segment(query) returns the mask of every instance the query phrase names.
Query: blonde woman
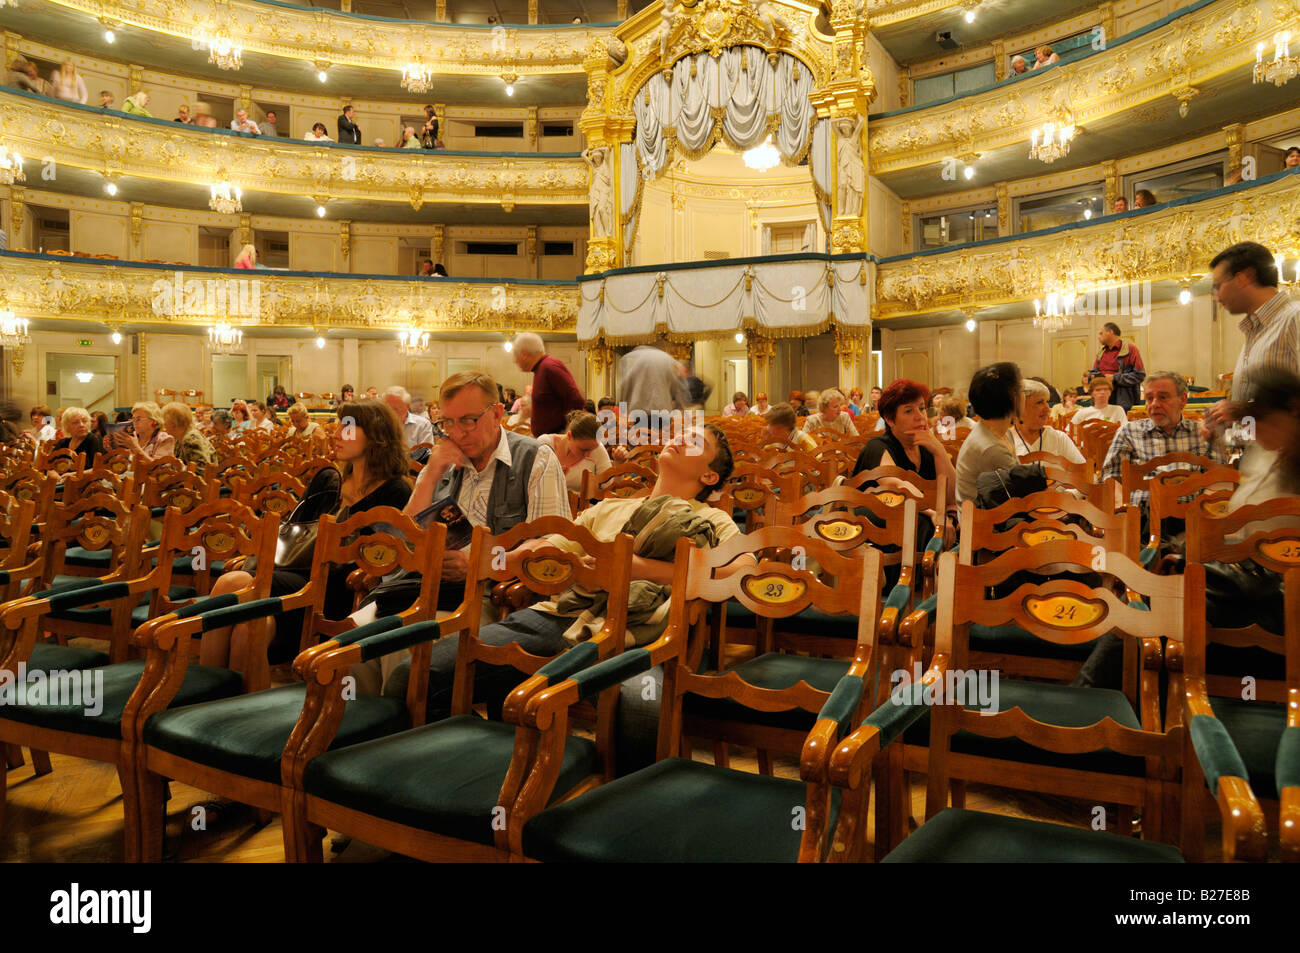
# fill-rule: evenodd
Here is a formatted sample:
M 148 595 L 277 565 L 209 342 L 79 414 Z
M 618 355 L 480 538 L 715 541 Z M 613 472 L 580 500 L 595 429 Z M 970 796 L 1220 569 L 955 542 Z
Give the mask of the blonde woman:
M 290 437 L 304 436 L 310 438 L 313 444 L 323 448 L 328 438 L 323 428 L 317 422 L 310 420 L 308 409 L 304 403 L 296 402 L 288 410 L 288 417 L 291 424 Z
M 832 388 L 821 392 L 818 396 L 818 412 L 811 414 L 804 420 L 803 431 L 810 434 L 822 430 L 828 430 L 851 436 L 858 436 L 858 432 L 850 416 L 845 410 L 846 401 L 844 395 L 838 389 Z
M 60 99 L 81 104 L 86 104 L 88 97 L 88 92 L 83 78 L 78 74 L 72 61 L 68 59 L 52 72 L 50 80 L 53 95 Z
M 196 464 L 195 470 L 201 476 L 208 465 L 215 463 L 216 459 L 214 451 L 208 440 L 196 429 L 192 411 L 186 404 L 179 402 L 170 402 L 162 408 L 162 414 L 165 432 L 174 440 L 174 455 L 187 465 Z
M 86 409 L 79 407 L 72 407 L 65 410 L 61 416 L 61 429 L 66 435 L 55 444 L 54 450 L 68 449 L 75 453 L 85 453 L 85 469 L 92 469 L 97 455 L 103 452 L 103 447 L 98 435 L 93 432 L 90 414 Z
M 256 248 L 251 244 L 246 244 L 241 249 L 234 263 L 234 268 L 239 269 L 252 269 L 256 268 L 257 254 Z
M 152 118 L 152 114 L 147 109 L 150 101 L 150 97 L 147 91 L 141 90 L 131 96 L 127 97 L 123 104 L 122 111 L 126 113 Z
M 174 456 L 175 442 L 172 436 L 165 431 L 161 408 L 155 402 L 139 402 L 132 406 L 132 422 L 133 433 L 127 432 L 111 434 L 109 438 L 111 447 L 115 449 L 122 448 L 129 449 L 150 459 L 156 459 L 166 456 Z

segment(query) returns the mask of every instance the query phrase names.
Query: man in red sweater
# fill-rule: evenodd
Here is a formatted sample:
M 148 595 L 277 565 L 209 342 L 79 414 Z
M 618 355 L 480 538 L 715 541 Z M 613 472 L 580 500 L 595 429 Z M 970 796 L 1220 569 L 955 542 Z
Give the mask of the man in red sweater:
M 538 436 L 547 433 L 564 433 L 569 412 L 585 408 L 585 400 L 569 370 L 563 362 L 546 354 L 543 341 L 537 334 L 525 332 L 517 335 L 513 343 L 513 357 L 517 366 L 523 371 L 533 373 L 531 423 L 533 435 Z

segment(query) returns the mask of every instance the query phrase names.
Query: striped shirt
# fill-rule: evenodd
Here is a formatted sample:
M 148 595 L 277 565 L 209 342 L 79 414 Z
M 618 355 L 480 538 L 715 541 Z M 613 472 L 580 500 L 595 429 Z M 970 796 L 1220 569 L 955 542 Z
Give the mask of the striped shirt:
M 1167 434 L 1149 418 L 1129 422 L 1121 426 L 1115 435 L 1104 462 L 1101 476 L 1102 480 L 1122 478 L 1122 462 L 1128 460 L 1135 464 L 1141 464 L 1168 453 L 1186 452 L 1212 458 L 1219 463 L 1226 464 L 1226 458 L 1221 449 L 1213 448 L 1200 434 L 1200 422 L 1183 417 L 1177 424 L 1172 434 Z M 1133 492 L 1131 503 L 1145 506 L 1149 499 L 1149 491 L 1139 490 Z M 1158 472 L 1176 469 L 1190 469 L 1189 465 L 1176 463 L 1159 468 Z
M 1300 373 L 1300 302 L 1293 301 L 1287 293 L 1279 292 L 1255 312 L 1249 313 L 1238 324 L 1246 337 L 1235 368 L 1232 386 L 1233 401 L 1248 401 L 1254 396 L 1253 378 L 1262 370 L 1269 367 L 1281 368 L 1294 373 Z
M 545 516 L 556 515 L 570 520 L 571 514 L 565 476 L 560 462 L 550 447 L 543 445 L 538 448 L 529 477 L 527 488 L 528 503 L 526 521 L 532 521 Z M 488 526 L 488 503 L 497 465 L 511 466 L 512 458 L 506 433 L 502 429 L 496 450 L 485 468 L 480 472 L 471 464 L 466 465 L 457 502 L 473 526 Z

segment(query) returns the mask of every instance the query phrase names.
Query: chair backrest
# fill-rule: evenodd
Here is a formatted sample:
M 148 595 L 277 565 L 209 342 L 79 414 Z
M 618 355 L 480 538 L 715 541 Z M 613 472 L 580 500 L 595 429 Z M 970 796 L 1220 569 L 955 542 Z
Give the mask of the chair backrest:
M 85 452 L 73 452 L 70 448 L 54 449 L 54 444 L 48 442 L 37 458 L 36 467 L 43 472 L 53 471 L 58 474 L 72 474 L 79 473 L 84 469 L 85 459 Z
M 1078 540 L 1110 552 L 1122 553 L 1136 561 L 1142 546 L 1139 509 L 1131 506 L 1118 511 L 1098 507 L 1069 493 L 1049 490 L 1009 500 L 993 509 L 979 509 L 971 499 L 962 503 L 959 543 L 960 560 L 971 565 L 980 551 L 998 553 L 1020 547 L 1031 547 L 1058 540 Z M 1004 528 L 999 528 L 1018 517 L 1018 522 Z
M 581 497 L 588 503 L 611 497 L 627 498 L 648 496 L 657 479 L 656 473 L 648 468 L 637 463 L 621 463 L 604 470 L 598 475 L 590 470 L 583 470 Z
M 141 487 L 141 502 L 150 507 L 168 507 L 188 511 L 201 503 L 217 498 L 219 485 L 215 479 L 206 480 L 193 472 L 182 470 L 158 474 L 147 480 Z
M 1076 427 L 1076 440 L 1087 463 L 1096 473 L 1100 471 L 1115 435 L 1121 426 L 1119 423 L 1102 419 L 1091 419 Z
M 23 501 L 7 493 L 0 493 L 0 569 L 3 581 L 0 585 L 0 604 L 16 597 L 20 580 L 9 578 L 9 572 L 29 564 L 28 549 L 36 506 L 35 501 L 29 500 Z
M 118 449 L 116 450 L 108 450 L 97 456 L 95 466 L 109 470 L 119 476 L 124 476 L 132 470 L 135 455 L 130 449 Z
M 900 506 L 908 496 L 916 498 L 919 509 L 940 512 L 946 509 L 948 488 L 944 476 L 940 475 L 933 480 L 926 480 L 917 473 L 895 466 L 880 466 L 848 477 L 842 485 L 854 489 L 859 489 L 877 496 L 887 505 Z M 910 494 L 898 481 L 911 487 L 915 492 Z
M 658 759 L 676 755 L 682 730 L 682 697 L 687 694 L 730 699 L 745 707 L 766 712 L 799 709 L 816 714 L 830 696 L 802 680 L 787 689 L 763 688 L 746 682 L 736 671 L 699 675 L 688 642 L 696 607 L 737 601 L 762 619 L 785 619 L 811 607 L 826 614 L 855 616 L 859 622 L 851 673 L 864 680 L 877 673 L 879 659 L 875 643 L 875 627 L 880 614 L 880 553 L 868 547 L 848 555 L 835 550 L 826 542 L 795 527 L 770 526 L 750 534 L 734 537 L 713 548 L 698 548 L 688 539 L 679 540 L 675 557 L 669 627 L 662 640 L 677 643 L 678 649 L 664 665 L 664 684 L 658 738 Z M 797 546 L 805 548 L 808 560 L 821 567 L 821 575 L 808 568 L 795 568 L 792 563 L 762 558 L 764 551 L 789 550 Z M 861 716 L 876 692 L 863 690 L 856 714 Z
M 1122 461 L 1121 480 L 1124 502 L 1130 501 L 1134 492 L 1147 489 L 1146 484 L 1153 474 L 1169 469 L 1187 469 L 1212 470 L 1222 465 L 1210 458 L 1183 451 L 1162 454 L 1143 463 L 1135 463 L 1126 459 Z
M 108 492 L 84 494 L 76 503 L 55 505 L 42 532 L 42 545 L 46 560 L 41 579 L 43 589 L 48 587 L 56 576 L 64 572 L 67 548 L 74 545 L 90 552 L 111 551 L 105 575 L 131 579 L 141 576 L 145 570 L 144 548 L 149 528 L 149 509 L 141 504 L 129 505 Z
M 1152 539 L 1158 539 L 1161 533 L 1161 521 L 1168 518 L 1186 518 L 1190 511 L 1197 509 L 1213 517 L 1226 514 L 1230 498 L 1240 480 L 1240 472 L 1234 468 L 1219 466 L 1200 473 L 1183 470 L 1162 471 L 1151 476 L 1145 485 L 1150 495 L 1149 505 L 1150 531 Z
M 782 448 L 775 453 L 769 453 L 764 465 L 783 475 L 795 475 L 799 481 L 795 492 L 802 494 L 827 488 L 836 476 L 834 467 L 816 459 L 812 454 Z
M 74 503 L 88 494 L 105 491 L 130 505 L 138 501 L 134 483 L 129 477 L 125 478 L 107 467 L 97 466 L 64 479 L 62 483 L 63 490 L 61 502 L 66 505 Z
M 305 491 L 303 483 L 294 477 L 282 472 L 272 472 L 256 478 L 240 482 L 232 495 L 234 499 L 248 506 L 260 515 L 271 513 L 283 520 L 301 500 Z
M 841 553 L 868 546 L 880 549 L 887 547 L 895 551 L 882 554 L 881 565 L 899 565 L 910 570 L 915 564 L 917 509 L 916 501 L 909 498 L 897 505 L 885 501 L 877 494 L 840 485 L 788 501 L 777 502 L 774 514 L 773 525 L 801 526 L 805 534 L 820 540 Z
M 725 485 L 730 491 L 733 508 L 745 512 L 745 529 L 751 530 L 772 521 L 776 502 L 793 496 L 796 479 L 793 475 L 785 474 L 750 463 L 736 463 Z

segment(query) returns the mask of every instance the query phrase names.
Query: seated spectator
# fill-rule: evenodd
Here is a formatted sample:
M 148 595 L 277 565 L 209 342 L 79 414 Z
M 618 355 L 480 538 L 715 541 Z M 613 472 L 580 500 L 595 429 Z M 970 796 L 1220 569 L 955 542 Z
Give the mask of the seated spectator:
M 564 471 L 567 488 L 574 493 L 581 491 L 583 472 L 589 471 L 598 476 L 612 465 L 609 453 L 597 440 L 600 424 L 595 414 L 584 411 L 574 410 L 567 415 L 566 429 L 563 434 L 545 433 L 536 438 L 539 442 L 552 448 Z
M 131 96 L 127 97 L 123 104 L 122 111 L 129 114 L 142 116 L 148 118 L 152 118 L 152 114 L 147 109 L 150 101 L 150 97 L 147 91 L 141 90 Z
M 190 110 L 188 104 L 181 104 L 178 108 L 178 115 L 175 117 L 174 122 L 185 124 L 193 124 L 193 119 L 190 114 Z
M 288 408 L 288 416 L 291 426 L 289 437 L 309 437 L 313 442 L 323 445 L 328 442 L 328 437 L 323 427 L 318 423 L 310 419 L 308 407 L 299 401 Z
M 803 391 L 793 390 L 788 396 L 788 403 L 796 415 L 801 417 L 808 416 L 810 412 L 805 406 L 806 397 Z
M 170 402 L 162 408 L 164 428 L 174 442 L 174 455 L 187 465 L 194 464 L 196 473 L 202 476 L 208 466 L 216 462 L 215 453 L 210 443 L 195 427 L 194 416 L 189 407 L 181 402 Z
M 386 148 L 386 140 L 380 137 L 376 137 L 373 141 L 372 145 L 377 148 Z
M 1051 410 L 1050 423 L 1054 426 L 1059 428 L 1066 416 L 1077 410 L 1077 399 L 1079 395 L 1079 388 L 1069 387 L 1061 391 L 1061 402 L 1054 405 Z
M 880 398 L 879 411 L 886 426 L 883 435 L 872 437 L 857 457 L 853 471 L 854 475 L 883 466 L 897 467 L 915 473 L 924 480 L 935 480 L 940 474 L 946 478 L 948 503 L 955 503 L 957 496 L 957 473 L 944 447 L 929 426 L 928 407 L 931 395 L 925 384 L 905 379 L 898 379 L 891 383 Z M 888 478 L 880 484 L 918 493 L 896 478 Z M 922 539 L 933 533 L 932 522 L 928 531 L 920 534 Z
M 1080 451 L 1068 435 L 1047 425 L 1050 413 L 1048 388 L 1037 380 L 1027 379 L 1023 385 L 1023 397 L 1021 414 L 1011 433 L 1015 452 L 1018 457 L 1037 452 L 1051 453 L 1078 465 L 1085 462 Z
M 1124 213 L 1128 211 L 1128 203 L 1126 197 L 1120 196 L 1115 199 L 1114 212 L 1117 213 Z
M 237 269 L 252 269 L 256 268 L 257 253 L 255 246 L 246 243 L 241 249 L 234 263 L 233 267 Z
M 497 16 L 493 15 L 487 15 L 487 25 L 496 25 L 500 22 Z
M 111 109 L 114 107 L 115 97 L 110 91 L 105 90 L 101 90 L 99 94 L 101 100 L 100 107 L 102 109 Z
M 98 411 L 91 414 L 92 422 L 90 432 L 98 437 L 102 448 L 107 435 L 108 418 L 104 412 Z
M 57 429 L 51 409 L 46 405 L 36 405 L 31 410 L 29 415 L 32 423 L 32 427 L 30 432 L 37 443 L 56 440 Z
M 808 435 L 823 430 L 833 431 L 851 436 L 857 436 L 858 432 L 850 415 L 844 410 L 845 400 L 844 396 L 838 389 L 832 388 L 820 393 L 818 399 L 819 412 L 808 416 L 803 425 L 803 429 Z
M 275 419 L 266 404 L 261 401 L 252 401 L 247 404 L 252 421 L 252 429 L 270 432 L 275 429 Z
M 82 407 L 71 407 L 64 411 L 62 418 L 62 429 L 66 435 L 55 444 L 54 450 L 68 449 L 75 453 L 85 453 L 84 468 L 88 470 L 94 466 L 95 458 L 104 451 L 100 436 L 93 431 L 91 414 Z M 66 474 L 58 476 L 61 480 Z
M 230 124 L 230 130 L 256 136 L 262 134 L 259 125 L 248 117 L 247 111 L 243 109 L 238 109 Z
M 235 400 L 232 404 L 230 412 L 234 420 L 234 429 L 238 431 L 250 430 L 252 426 L 252 422 L 248 407 L 245 401 L 241 400 Z
M 1011 75 L 1016 76 L 1023 75 L 1029 71 L 1027 63 L 1023 55 L 1015 55 L 1011 62 Z
M 261 136 L 278 137 L 277 114 L 272 110 L 266 112 L 264 120 L 258 124 Z
M 429 259 L 423 260 L 419 274 L 420 277 L 433 277 L 433 262 Z
M 433 270 L 433 277 L 449 277 L 446 269 L 442 263 L 435 263 Z
M 958 501 L 973 500 L 977 497 L 977 480 L 982 473 L 1018 466 L 1011 435 L 1014 421 L 1019 415 L 1022 398 L 1022 379 L 1018 366 L 1009 362 L 1002 362 L 979 369 L 973 377 L 969 390 L 969 399 L 975 413 L 980 419 L 962 445 L 956 464 L 957 492 Z
M 432 421 L 432 418 L 429 416 L 425 401 L 423 397 L 412 395 L 410 402 L 410 413 L 416 416 Z
M 1136 191 L 1135 195 L 1134 207 L 1139 208 L 1150 207 L 1158 204 L 1155 195 L 1149 190 L 1144 189 Z
M 738 391 L 733 396 L 733 401 L 724 408 L 722 413 L 724 417 L 739 416 L 747 416 L 750 412 L 749 400 L 747 396 L 744 392 Z
M 947 426 L 949 419 L 955 436 L 955 431 L 964 429 L 969 430 L 973 429 L 976 423 L 968 415 L 968 405 L 965 399 L 956 395 L 949 394 L 944 396 L 939 405 L 939 422 L 941 426 Z
M 848 394 L 848 400 L 846 406 L 847 410 L 851 416 L 856 417 L 862 413 L 862 409 L 863 393 L 861 389 L 855 387 L 850 390 Z
M 1051 66 L 1059 63 L 1059 55 L 1054 52 L 1050 46 L 1045 45 L 1038 47 L 1035 51 L 1035 62 L 1031 68 L 1034 70 Z
M 1093 402 L 1091 407 L 1082 407 L 1074 415 L 1072 422 L 1076 428 L 1089 420 L 1102 419 L 1121 424 L 1128 423 L 1128 417 L 1123 407 L 1110 403 L 1113 386 L 1109 376 L 1104 375 L 1093 378 L 1088 384 L 1089 392 Z
M 40 76 L 36 65 L 29 61 L 19 61 L 14 65 L 11 85 L 24 90 L 44 96 L 51 95 L 51 84 Z
M 422 148 L 420 140 L 416 135 L 415 128 L 410 125 L 403 127 L 397 144 L 397 148 L 408 149 L 418 149 Z
M 193 108 L 193 124 L 198 127 L 209 128 L 217 128 L 219 124 L 215 117 L 211 113 L 211 107 L 206 102 L 200 101 L 196 101 Z
M 863 412 L 878 412 L 879 402 L 882 396 L 882 388 L 877 386 L 870 389 L 868 397 L 868 401 L 863 408 Z
M 321 122 L 317 122 L 312 125 L 310 132 L 303 138 L 307 141 L 324 142 L 328 142 L 332 141 L 328 135 L 325 125 Z
M 532 399 L 531 394 L 526 394 L 520 399 L 518 411 L 510 416 L 506 421 L 506 427 L 512 429 L 525 425 L 531 426 L 532 408 Z
M 77 73 L 74 63 L 69 59 L 65 59 L 59 67 L 52 71 L 50 79 L 51 95 L 62 100 L 83 104 L 87 103 L 88 95 L 86 86 L 82 77 Z
M 272 408 L 278 412 L 288 410 L 293 403 L 288 395 L 285 387 L 281 384 L 277 384 L 273 389 L 272 394 L 268 396 L 266 402 L 267 406 Z
M 350 402 L 354 400 L 354 388 L 349 383 L 342 386 L 338 400 L 341 403 L 346 402 Z
M 750 410 L 750 414 L 766 415 L 771 406 L 768 402 L 768 397 L 766 393 L 760 392 L 755 397 L 755 402 L 753 406 Z
M 134 432 L 125 432 L 109 434 L 110 449 L 129 449 L 152 460 L 167 456 L 174 456 L 175 444 L 174 438 L 164 429 L 164 420 L 161 409 L 155 402 L 138 402 L 132 406 L 131 422 Z
M 365 396 L 366 399 L 378 399 L 379 393 L 376 387 L 372 386 L 366 389 Z
M 201 431 L 206 432 L 210 427 L 211 422 L 212 406 L 208 404 L 199 404 L 194 409 L 195 424 Z
M 815 452 L 818 447 L 816 440 L 801 430 L 797 429 L 798 424 L 797 415 L 789 403 L 780 403 L 771 407 L 766 415 L 767 425 L 765 432 L 765 444 L 779 444 L 781 447 L 806 452 Z
M 432 424 L 428 419 L 411 413 L 410 403 L 411 399 L 405 388 L 395 385 L 387 389 L 384 394 L 384 401 L 393 411 L 398 420 L 402 422 L 405 447 L 407 451 L 420 444 L 432 444 L 434 439 Z
M 1168 453 L 1185 452 L 1213 458 L 1222 463 L 1227 461 L 1221 449 L 1212 446 L 1202 434 L 1199 422 L 1183 417 L 1183 410 L 1188 400 L 1188 389 L 1185 379 L 1173 372 L 1162 371 L 1150 374 L 1142 386 L 1148 414 L 1146 419 L 1127 422 L 1116 432 L 1104 462 L 1101 475 L 1103 480 L 1121 478 L 1123 460 L 1141 464 Z M 1145 507 L 1150 494 L 1143 490 L 1134 490 L 1131 502 Z M 1180 464 L 1170 464 L 1160 470 L 1187 468 Z
M 232 432 L 235 424 L 235 419 L 229 410 L 217 409 L 212 412 L 212 429 L 214 434 L 218 436 L 232 436 Z

